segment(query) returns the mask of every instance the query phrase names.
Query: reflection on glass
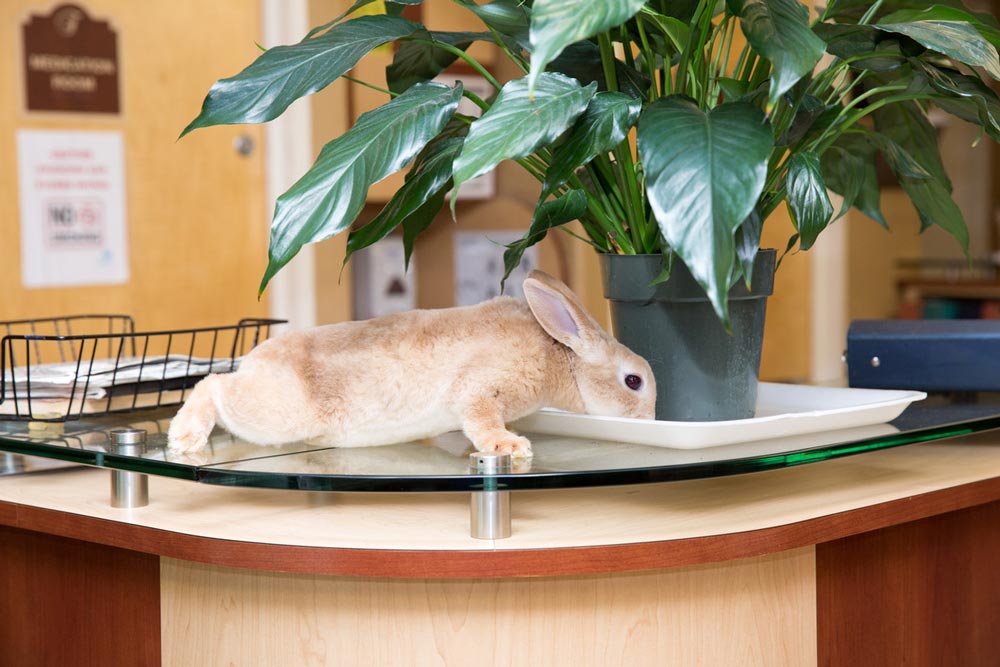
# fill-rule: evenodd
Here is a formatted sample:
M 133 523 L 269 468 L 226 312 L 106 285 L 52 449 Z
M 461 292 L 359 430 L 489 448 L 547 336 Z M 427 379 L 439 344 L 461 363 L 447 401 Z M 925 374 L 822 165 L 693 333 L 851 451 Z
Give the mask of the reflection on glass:
M 13 454 L 25 454 L 109 468 L 121 468 L 218 484 L 316 490 L 406 491 L 474 490 L 483 477 L 469 473 L 468 461 L 471 445 L 461 433 L 449 433 L 425 441 L 376 447 L 342 449 L 295 443 L 275 447 L 250 444 L 216 429 L 206 450 L 195 457 L 177 457 L 166 450 L 166 434 L 173 408 L 130 419 L 127 414 L 53 425 L 0 421 L 0 447 L 8 473 L 18 472 Z M 533 443 L 534 458 L 517 466 L 512 474 L 500 476 L 501 485 L 511 489 L 558 488 L 667 481 L 737 474 L 792 466 L 831 458 L 1000 427 L 1000 396 L 984 395 L 974 402 L 956 402 L 938 396 L 913 404 L 893 422 L 696 449 L 676 449 L 566 436 L 526 433 Z M 117 455 L 110 445 L 109 430 L 126 427 L 147 430 L 147 448 L 139 457 Z

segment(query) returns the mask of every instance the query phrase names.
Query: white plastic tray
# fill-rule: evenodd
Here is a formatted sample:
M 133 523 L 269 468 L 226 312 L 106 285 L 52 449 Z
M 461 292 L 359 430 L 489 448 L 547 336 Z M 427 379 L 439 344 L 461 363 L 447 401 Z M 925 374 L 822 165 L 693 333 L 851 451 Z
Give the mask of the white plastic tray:
M 857 427 L 884 423 L 897 417 L 912 402 L 926 398 L 926 393 L 915 391 L 837 388 L 769 383 L 760 383 L 755 417 L 741 420 L 702 422 L 661 421 L 584 415 L 546 409 L 524 418 L 513 424 L 516 429 L 535 433 L 576 437 L 681 449 L 697 449 Z

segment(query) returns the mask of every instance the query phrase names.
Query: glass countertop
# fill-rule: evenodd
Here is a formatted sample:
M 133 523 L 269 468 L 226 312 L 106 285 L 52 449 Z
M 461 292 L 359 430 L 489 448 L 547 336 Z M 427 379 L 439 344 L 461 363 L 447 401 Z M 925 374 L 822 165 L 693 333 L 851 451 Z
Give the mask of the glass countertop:
M 0 421 L 0 451 L 219 485 L 325 491 L 414 492 L 480 490 L 487 487 L 514 490 L 604 486 L 688 480 L 778 469 L 861 453 L 1000 428 L 1000 394 L 984 394 L 959 400 L 937 395 L 910 405 L 900 416 L 888 423 L 690 450 L 524 432 L 533 444 L 534 458 L 516 465 L 512 473 L 487 477 L 469 472 L 470 442 L 460 433 L 449 433 L 422 442 L 360 448 L 335 448 L 297 443 L 280 446 L 262 446 L 246 443 L 217 428 L 204 452 L 189 458 L 168 453 L 166 432 L 175 408 L 52 424 Z M 139 457 L 116 453 L 108 432 L 122 427 L 147 430 L 147 446 Z

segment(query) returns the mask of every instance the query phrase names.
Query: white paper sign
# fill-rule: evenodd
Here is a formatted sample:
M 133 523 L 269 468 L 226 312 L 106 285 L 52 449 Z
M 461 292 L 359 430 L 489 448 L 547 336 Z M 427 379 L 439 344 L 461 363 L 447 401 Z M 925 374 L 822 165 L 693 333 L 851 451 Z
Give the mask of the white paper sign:
M 104 132 L 19 130 L 17 134 L 20 204 L 22 283 L 27 288 L 55 287 L 123 283 L 128 281 L 129 275 L 125 220 L 123 146 L 121 132 Z
M 416 308 L 416 289 L 415 260 L 411 258 L 408 270 L 405 270 L 405 250 L 402 236 L 389 236 L 364 249 L 357 252 L 352 256 L 353 274 L 354 317 L 358 319 L 363 319 L 402 312 Z
M 500 284 L 505 269 L 503 259 L 504 246 L 521 238 L 525 232 L 513 230 L 475 231 L 455 231 L 455 301 L 458 306 L 472 305 L 500 295 Z M 538 263 L 538 246 L 532 246 L 525 251 L 518 266 L 512 271 L 505 284 L 504 294 L 519 298 L 523 297 L 522 283 L 532 269 L 536 268 Z

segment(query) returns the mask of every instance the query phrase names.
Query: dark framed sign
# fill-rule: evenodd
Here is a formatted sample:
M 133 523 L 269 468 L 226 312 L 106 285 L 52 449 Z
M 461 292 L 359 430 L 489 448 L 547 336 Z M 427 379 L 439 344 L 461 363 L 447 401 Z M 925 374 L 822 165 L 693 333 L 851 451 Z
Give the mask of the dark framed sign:
M 55 7 L 48 15 L 32 14 L 22 28 L 23 60 L 27 111 L 48 111 L 116 114 L 120 112 L 119 67 L 117 52 L 117 36 L 108 21 L 94 21 L 82 7 L 75 4 L 65 4 Z

